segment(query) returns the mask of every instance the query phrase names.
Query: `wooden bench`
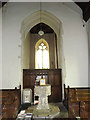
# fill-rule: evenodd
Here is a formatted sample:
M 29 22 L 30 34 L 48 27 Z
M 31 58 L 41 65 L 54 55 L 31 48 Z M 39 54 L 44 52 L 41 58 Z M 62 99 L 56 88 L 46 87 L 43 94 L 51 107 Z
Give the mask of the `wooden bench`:
M 69 112 L 70 114 L 73 113 L 75 117 L 78 116 L 80 116 L 82 118 L 88 118 L 89 116 L 88 117 L 89 111 L 86 111 L 85 108 L 82 112 L 82 106 L 81 108 L 82 104 L 80 103 L 84 102 L 83 106 L 85 107 L 86 106 L 86 102 L 88 106 L 90 102 L 90 96 L 89 92 L 90 90 L 88 89 L 76 89 L 76 88 L 72 91 L 73 90 L 70 91 L 69 89 L 69 98 L 68 102 L 69 106 L 68 104 L 69 108 Z M 86 115 L 82 116 L 84 112 L 84 114 Z M 71 105 L 71 109 L 70 107 Z
M 90 107 L 90 89 L 88 88 L 70 88 L 68 85 L 68 88 L 66 88 L 64 87 L 65 96 L 64 96 L 67 101 L 68 105 L 69 117 L 74 118 L 72 117 L 76 118 L 78 116 L 81 118 L 90 118 L 90 110 L 89 112 L 88 107 Z
M 20 102 L 21 90 L 19 89 L 8 89 L 10 90 L 3 89 L 5 90 L 0 90 L 0 94 L 1 92 L 0 97 L 0 106 L 1 112 L 0 110 L 0 115 L 2 115 L 2 118 L 6 118 L 4 119 L 8 118 L 6 119 L 11 118 L 16 118 L 18 111 L 18 109 Z
M 83 118 L 90 118 L 90 101 L 84 101 L 86 102 L 82 101 L 80 104 L 80 117 Z

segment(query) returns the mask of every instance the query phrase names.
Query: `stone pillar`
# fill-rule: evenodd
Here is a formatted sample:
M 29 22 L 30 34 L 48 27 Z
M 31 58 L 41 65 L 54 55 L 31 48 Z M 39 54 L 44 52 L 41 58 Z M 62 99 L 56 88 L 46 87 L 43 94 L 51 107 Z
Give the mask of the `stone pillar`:
M 41 86 L 35 86 L 34 90 L 34 94 L 35 96 L 39 96 L 39 101 L 38 105 L 36 109 L 49 109 L 48 100 L 48 96 L 52 95 L 51 94 L 51 85 L 47 84 L 49 85 Z

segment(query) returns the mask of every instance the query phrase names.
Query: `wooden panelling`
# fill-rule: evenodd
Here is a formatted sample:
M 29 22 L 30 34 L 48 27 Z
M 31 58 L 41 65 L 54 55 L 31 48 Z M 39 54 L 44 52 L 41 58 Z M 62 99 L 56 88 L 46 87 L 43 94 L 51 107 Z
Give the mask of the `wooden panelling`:
M 51 96 L 49 98 L 49 102 L 58 102 L 62 101 L 62 82 L 61 73 L 61 69 L 24 69 L 23 72 L 23 88 L 28 88 L 32 89 L 33 94 L 34 96 L 34 92 L 35 80 L 37 76 L 41 76 L 42 79 L 43 77 L 46 78 L 46 83 L 51 85 Z
M 36 79 L 35 75 L 32 74 L 30 77 L 30 85 L 31 87 L 35 85 L 35 77 Z
M 51 88 L 52 93 L 50 97 L 49 98 L 49 102 L 59 102 L 60 100 L 58 99 L 62 97 L 60 93 L 61 93 L 60 88 L 61 87 L 55 86 Z
M 54 71 L 52 70 L 50 71 L 49 72 L 49 77 L 48 75 L 49 79 L 49 85 L 50 83 L 52 87 L 53 86 L 55 85 L 55 80 Z
M 54 72 L 55 80 L 55 84 L 56 86 L 60 86 L 60 84 L 61 84 L 59 80 L 61 77 L 60 71 L 56 71 L 58 72 Z M 57 75 L 60 74 L 60 76 Z
M 24 76 L 23 80 L 24 79 L 26 80 L 22 82 L 24 83 L 22 84 L 24 84 L 26 88 L 29 88 L 30 84 L 30 78 L 28 76 Z

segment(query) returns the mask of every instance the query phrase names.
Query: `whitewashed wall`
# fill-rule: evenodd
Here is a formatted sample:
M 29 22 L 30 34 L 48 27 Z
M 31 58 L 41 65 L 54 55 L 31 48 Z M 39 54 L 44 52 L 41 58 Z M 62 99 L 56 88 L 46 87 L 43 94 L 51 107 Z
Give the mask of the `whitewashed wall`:
M 65 6 L 64 4 L 60 3 L 42 3 L 42 9 L 47 11 L 51 13 L 57 17 L 62 22 L 63 28 L 63 48 L 65 60 L 66 71 L 65 75 L 66 75 L 65 79 L 65 83 L 68 85 L 73 86 L 88 86 L 88 41 L 87 36 L 86 27 L 83 27 L 83 22 L 81 16 L 77 13 L 71 9 Z M 21 44 L 21 32 L 20 34 L 21 23 L 25 18 L 34 12 L 40 10 L 40 4 L 38 3 L 8 3 L 3 9 L 3 24 L 2 22 L 3 28 L 3 39 L 2 43 L 3 51 L 2 50 L 3 56 L 2 54 L 3 60 L 3 73 L 2 88 L 13 88 L 19 85 L 22 77 L 21 76 L 21 57 L 20 59 L 21 53 L 21 47 L 17 46 Z
M 22 41 L 24 46 L 22 46 L 22 56 L 21 54 L 22 60 L 22 66 L 21 64 L 22 68 L 27 69 L 31 68 L 30 67 L 30 31 L 27 35 L 25 40 L 23 41 Z
M 2 9 L 0 9 L 0 88 L 2 88 Z
M 88 84 L 90 88 L 90 18 L 87 23 L 87 27 L 88 37 L 88 56 L 89 54 L 88 63 Z

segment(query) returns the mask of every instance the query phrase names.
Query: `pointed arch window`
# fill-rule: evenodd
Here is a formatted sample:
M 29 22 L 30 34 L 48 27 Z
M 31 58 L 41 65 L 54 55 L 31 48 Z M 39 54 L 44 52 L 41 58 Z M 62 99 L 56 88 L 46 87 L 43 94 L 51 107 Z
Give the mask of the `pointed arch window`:
M 44 39 L 40 39 L 36 44 L 36 59 L 35 57 L 36 62 L 35 60 L 36 65 L 36 69 L 48 69 L 49 67 L 49 48 L 48 44 Z

